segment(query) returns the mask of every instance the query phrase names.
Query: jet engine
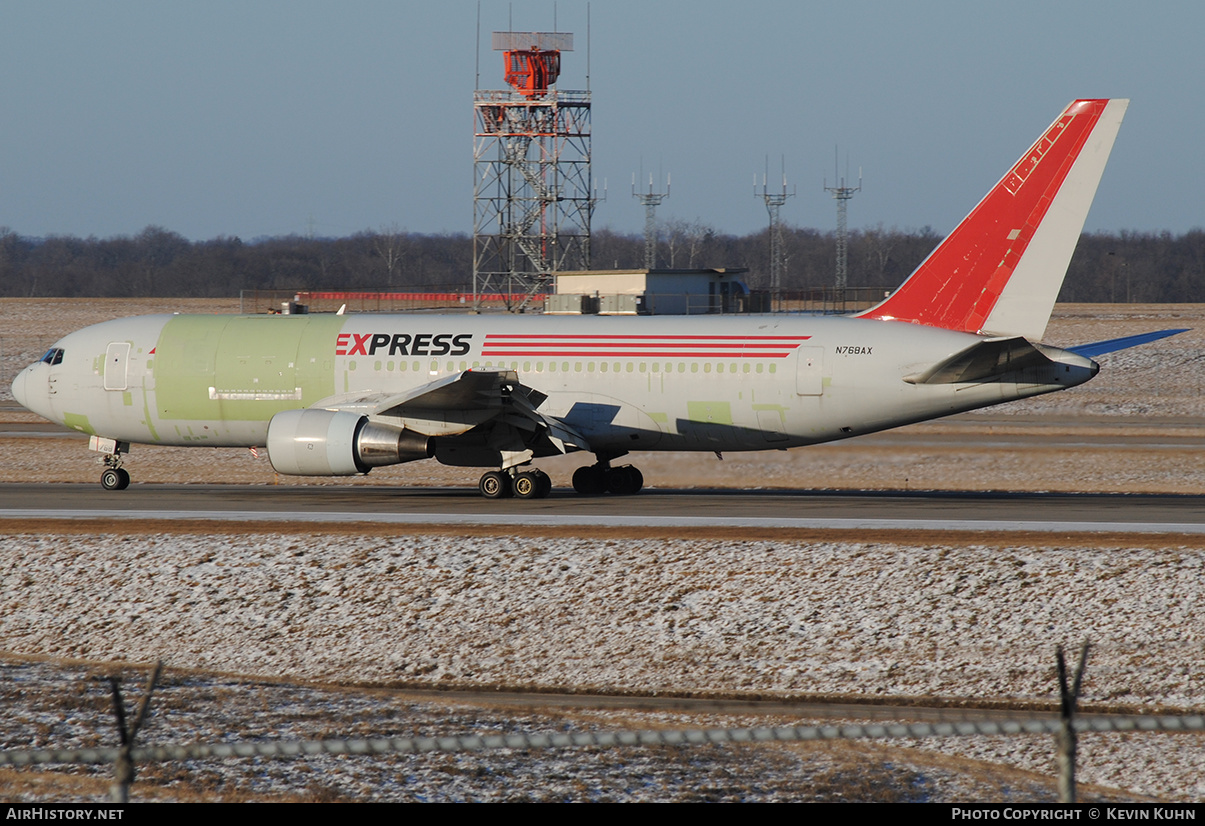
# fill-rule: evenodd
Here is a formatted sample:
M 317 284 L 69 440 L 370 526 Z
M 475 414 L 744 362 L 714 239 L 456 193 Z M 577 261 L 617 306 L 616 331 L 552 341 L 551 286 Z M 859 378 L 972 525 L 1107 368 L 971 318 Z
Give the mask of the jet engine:
M 366 416 L 348 412 L 317 409 L 285 411 L 274 415 L 268 425 L 267 446 L 271 464 L 277 472 L 289 475 L 314 476 L 341 476 L 367 473 L 373 467 L 402 463 L 428 458 L 434 451 L 431 438 L 402 427 L 370 421 Z

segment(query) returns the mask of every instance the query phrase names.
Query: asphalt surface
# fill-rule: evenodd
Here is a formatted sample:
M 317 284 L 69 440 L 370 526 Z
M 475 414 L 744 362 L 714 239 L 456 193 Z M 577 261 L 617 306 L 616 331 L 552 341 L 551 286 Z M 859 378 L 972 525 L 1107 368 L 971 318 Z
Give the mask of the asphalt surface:
M 923 492 L 678 490 L 648 489 L 635 496 L 579 496 L 562 487 L 545 500 L 486 500 L 471 488 L 430 488 L 306 486 L 158 485 L 133 483 L 126 491 L 107 492 L 95 484 L 0 484 L 0 518 L 73 518 L 180 519 L 502 525 L 697 526 L 737 526 L 823 528 L 1172 532 L 1205 533 L 1205 495 Z
M 1054 417 L 1037 422 L 1020 417 L 996 417 L 980 414 L 965 414 L 958 416 L 859 436 L 854 440 L 841 443 L 867 447 L 906 447 L 915 448 L 948 447 L 952 443 L 965 443 L 978 449 L 997 448 L 1057 447 L 1062 448 L 1085 447 L 1115 450 L 1186 449 L 1200 450 L 1203 445 L 1202 436 L 1163 432 L 1167 429 L 1205 428 L 1205 418 L 1158 419 L 1141 417 L 1127 418 Z M 0 422 L 0 441 L 9 438 L 64 438 L 86 442 L 87 436 L 50 422 Z M 1004 434 L 992 434 L 990 428 L 1004 428 Z M 1058 432 L 1051 433 L 1045 425 L 1054 425 Z
M 474 488 L 314 485 L 299 486 L 177 485 L 144 484 L 135 481 L 126 491 L 106 492 L 96 484 L 0 484 L 0 518 L 85 518 L 351 522 L 419 524 L 631 526 L 636 527 L 695 526 L 938 530 L 1205 533 L 1205 495 L 1065 493 L 691 489 L 650 488 L 633 497 L 583 497 L 561 486 L 546 500 L 484 500 Z M 1142 419 L 1102 422 L 1072 417 L 1057 423 L 1065 430 L 1059 434 L 1006 417 L 960 416 L 940 423 L 954 432 L 930 432 L 923 425 L 859 437 L 857 447 L 920 447 L 971 442 L 979 449 L 993 445 L 1011 450 L 1079 446 L 1119 451 L 1156 449 L 1200 450 L 1201 438 L 1184 434 L 1184 423 Z M 83 438 L 51 423 L 0 423 L 0 442 L 13 437 Z M 1005 432 L 984 434 L 984 426 L 1006 426 Z

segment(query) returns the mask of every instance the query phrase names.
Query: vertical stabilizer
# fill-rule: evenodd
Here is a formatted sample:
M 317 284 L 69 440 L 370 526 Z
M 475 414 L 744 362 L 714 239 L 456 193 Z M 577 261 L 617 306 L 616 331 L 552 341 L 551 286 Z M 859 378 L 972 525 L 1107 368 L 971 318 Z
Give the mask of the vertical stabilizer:
M 996 335 L 1022 335 L 1034 341 L 1042 337 L 1129 100 L 1075 100 L 957 227 L 889 298 L 859 317 L 905 321 L 966 332 Z

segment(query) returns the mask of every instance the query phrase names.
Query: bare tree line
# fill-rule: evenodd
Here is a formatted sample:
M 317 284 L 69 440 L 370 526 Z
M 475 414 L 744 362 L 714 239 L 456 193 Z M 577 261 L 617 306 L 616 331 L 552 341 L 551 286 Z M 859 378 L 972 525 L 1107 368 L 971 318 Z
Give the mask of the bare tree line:
M 12 297 L 213 297 L 238 295 L 241 290 L 355 289 L 360 290 L 472 289 L 472 239 L 466 234 L 425 235 L 390 226 L 341 238 L 286 236 L 243 240 L 229 236 L 194 242 L 161 227 L 149 226 L 137 235 L 106 238 L 63 236 L 29 238 L 0 226 L 0 295 Z M 1205 229 L 1181 234 L 1128 232 L 1083 234 L 1059 300 L 1082 302 L 1205 302 Z M 749 270 L 746 280 L 755 289 L 769 286 L 769 230 L 741 236 L 723 233 L 699 220 L 669 219 L 659 225 L 658 266 L 673 268 L 743 267 Z M 904 280 L 941 239 L 930 227 L 913 230 L 877 227 L 850 233 L 848 286 L 892 289 Z M 785 290 L 807 290 L 833 285 L 836 242 L 833 232 L 788 226 L 784 228 Z M 644 236 L 596 229 L 591 238 L 592 267 L 599 269 L 643 267 Z

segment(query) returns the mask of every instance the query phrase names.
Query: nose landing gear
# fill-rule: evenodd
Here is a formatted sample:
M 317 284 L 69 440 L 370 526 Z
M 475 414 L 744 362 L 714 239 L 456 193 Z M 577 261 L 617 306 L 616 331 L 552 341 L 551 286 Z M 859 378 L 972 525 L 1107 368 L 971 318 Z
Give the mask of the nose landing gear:
M 104 489 L 109 490 L 122 490 L 129 486 L 130 480 L 130 475 L 125 469 L 118 467 L 109 467 L 101 474 L 101 484 Z
M 101 485 L 106 490 L 124 490 L 130 483 L 130 474 L 121 467 L 123 454 L 129 450 L 129 443 L 92 436 L 89 442 L 89 448 L 103 454 L 96 460 L 105 466 L 105 470 L 101 474 Z
M 106 467 L 101 476 L 101 485 L 106 490 L 124 490 L 130 484 L 130 474 L 121 465 L 121 452 L 117 450 L 110 454 L 106 454 L 99 459 Z

